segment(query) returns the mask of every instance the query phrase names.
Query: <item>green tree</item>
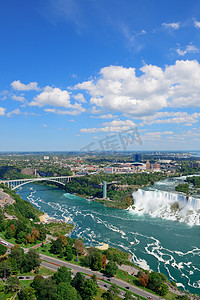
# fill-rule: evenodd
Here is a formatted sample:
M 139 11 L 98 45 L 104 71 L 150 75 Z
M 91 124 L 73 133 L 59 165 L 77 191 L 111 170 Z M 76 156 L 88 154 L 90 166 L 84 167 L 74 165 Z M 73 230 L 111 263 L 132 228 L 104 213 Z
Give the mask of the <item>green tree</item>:
M 71 283 L 74 288 L 78 291 L 80 292 L 82 286 L 85 280 L 86 280 L 84 275 L 83 275 L 79 272 L 77 272 L 73 279 Z
M 65 266 L 61 266 L 53 276 L 52 279 L 55 280 L 56 284 L 59 284 L 61 282 L 65 282 L 70 283 L 72 279 L 71 275 L 71 271 L 68 270 Z
M 169 289 L 167 285 L 168 284 L 166 284 L 162 282 L 161 282 L 159 287 L 159 291 L 158 292 L 160 296 L 164 296 L 168 293 Z
M 7 248 L 1 244 L 0 245 L 0 256 L 5 254 L 7 250 Z
M 91 279 L 88 279 L 84 281 L 81 287 L 81 292 L 80 290 L 81 297 L 85 300 L 89 300 L 93 298 L 97 293 L 98 289 L 98 285 L 97 284 L 95 281 Z
M 0 263 L 0 277 L 2 278 L 6 278 L 10 276 L 12 272 L 11 262 L 9 260 L 5 260 L 1 262 Z
M 6 291 L 8 292 L 12 291 L 10 292 L 14 292 L 18 290 L 19 286 L 20 283 L 18 278 L 16 276 L 14 277 L 9 277 L 6 282 Z
M 118 287 L 116 286 L 118 285 L 112 284 L 109 289 L 108 292 L 109 292 L 114 296 L 116 296 L 120 294 L 120 291 Z
M 17 264 L 17 270 L 20 270 L 25 256 L 24 254 L 24 250 L 17 245 L 15 245 L 15 246 L 11 248 L 11 252 L 10 255 L 9 255 L 12 266 L 16 264 Z
M 13 233 L 10 227 L 9 226 L 6 230 L 5 237 L 7 239 L 11 239 L 13 237 Z
M 102 298 L 106 300 L 114 300 L 115 299 L 112 293 L 110 292 L 105 292 L 102 294 Z
M 130 291 L 126 291 L 124 299 L 127 300 L 132 300 L 133 299 L 132 294 Z
M 102 254 L 100 250 L 94 247 L 90 247 L 88 250 L 87 259 L 86 257 L 87 262 L 92 269 L 95 270 L 101 270 L 102 266 Z
M 68 244 L 65 249 L 66 249 L 65 252 L 65 256 L 67 261 L 71 261 L 73 258 L 72 247 Z
M 35 299 L 34 290 L 32 287 L 24 287 L 18 294 L 18 296 L 19 300 L 33 300 Z
M 112 276 L 116 275 L 116 274 L 118 270 L 118 268 L 115 262 L 113 261 L 109 261 L 106 266 L 105 268 L 106 272 L 109 276 Z
M 62 253 L 62 243 L 61 239 L 57 239 L 56 241 L 52 241 L 50 249 L 50 252 L 54 254 L 58 254 Z
M 16 239 L 16 243 L 19 244 L 23 244 L 27 235 L 27 233 L 22 231 L 20 231 L 17 235 Z
M 37 299 L 40 300 L 48 299 L 49 300 L 57 300 L 57 287 L 56 283 L 51 279 L 53 278 L 45 278 L 47 279 L 43 279 L 40 283 L 39 289 L 36 291 Z
M 77 293 L 76 289 L 72 287 L 69 283 L 65 282 L 60 282 L 58 285 L 57 293 L 58 295 L 58 300 L 77 300 Z
M 35 289 L 36 292 L 40 291 L 41 287 L 42 287 L 42 283 L 44 279 L 41 275 L 36 275 L 33 280 L 31 284 L 29 285 L 34 289 Z
M 39 259 L 39 252 L 38 254 L 37 250 L 33 249 L 29 249 L 29 250 L 24 259 L 22 263 L 22 271 L 24 272 L 28 272 L 35 269 L 36 267 L 40 266 L 41 261 Z

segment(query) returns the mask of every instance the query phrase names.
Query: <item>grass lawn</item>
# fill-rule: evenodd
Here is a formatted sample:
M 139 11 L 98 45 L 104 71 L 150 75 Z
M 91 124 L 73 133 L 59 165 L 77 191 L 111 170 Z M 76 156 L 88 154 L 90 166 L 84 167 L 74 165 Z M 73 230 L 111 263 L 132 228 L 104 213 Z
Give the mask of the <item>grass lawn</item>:
M 172 292 L 169 291 L 168 294 L 163 297 L 164 298 L 167 300 L 172 300 L 176 299 L 176 297 L 177 295 Z
M 65 258 L 65 257 L 60 258 L 59 255 L 53 254 L 49 252 L 51 244 L 50 246 L 50 244 L 46 244 L 45 247 L 41 247 L 37 248 L 37 251 L 41 253 L 42 254 L 55 258 L 56 258 L 63 261 L 71 263 L 77 265 L 83 266 L 82 259 L 83 261 L 84 256 L 79 256 L 79 259 L 77 263 L 76 258 L 76 257 L 77 256 L 73 255 L 73 259 L 71 261 L 67 261 Z
M 33 280 L 20 280 L 20 286 L 24 286 L 25 284 L 26 287 L 30 287 L 30 285 L 32 281 Z
M 4 292 L 0 292 L 0 300 L 6 300 L 12 297 L 15 293 L 8 292 L 10 293 L 7 294 L 2 293 Z
M 40 265 L 39 272 L 38 274 L 33 273 L 35 272 L 33 271 L 25 273 L 21 273 L 17 275 L 19 276 L 33 276 L 40 275 L 44 276 L 53 275 L 55 272 L 54 271 L 41 266 Z
M 5 232 L 0 232 L 0 237 L 5 240 L 6 240 L 11 243 L 15 244 L 15 239 L 14 238 L 8 239 L 5 238 Z

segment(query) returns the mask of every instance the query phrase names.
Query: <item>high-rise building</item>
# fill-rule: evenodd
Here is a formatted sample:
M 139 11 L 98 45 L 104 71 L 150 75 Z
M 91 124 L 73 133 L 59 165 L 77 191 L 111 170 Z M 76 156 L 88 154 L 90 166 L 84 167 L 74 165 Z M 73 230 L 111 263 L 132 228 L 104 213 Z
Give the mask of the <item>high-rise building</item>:
M 103 181 L 103 198 L 106 198 L 107 196 L 107 182 L 105 181 Z
M 135 153 L 133 156 L 133 161 L 136 162 L 141 162 L 142 160 L 141 153 Z
M 151 167 L 149 160 L 147 160 L 146 165 L 146 170 L 149 170 Z
M 156 161 L 153 165 L 153 168 L 156 170 L 160 170 L 160 163 L 159 165 Z

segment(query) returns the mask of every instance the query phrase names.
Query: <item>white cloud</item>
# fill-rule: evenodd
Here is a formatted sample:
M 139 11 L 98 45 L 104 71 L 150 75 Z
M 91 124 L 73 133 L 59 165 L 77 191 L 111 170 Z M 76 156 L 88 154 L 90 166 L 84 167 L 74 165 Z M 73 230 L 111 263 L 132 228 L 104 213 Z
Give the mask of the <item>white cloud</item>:
M 13 115 L 18 115 L 23 113 L 19 110 L 21 109 L 16 108 L 18 109 L 15 109 L 12 111 L 8 113 L 7 114 L 8 117 L 11 117 Z
M 84 94 L 79 93 L 78 94 L 73 96 L 74 99 L 81 103 L 86 103 L 86 101 L 83 95 Z
M 189 44 L 190 45 L 186 45 L 184 48 L 180 49 L 180 48 L 175 51 L 177 52 L 179 56 L 183 56 L 189 53 L 198 53 L 199 51 L 199 50 L 195 45 Z
M 161 124 L 173 124 L 173 123 L 177 124 L 184 123 L 189 123 L 186 125 L 190 126 L 188 124 L 196 123 L 198 122 L 200 117 L 200 113 L 196 113 L 190 114 L 186 112 L 159 112 L 151 116 L 146 116 L 141 118 L 143 121 L 144 122 L 140 124 L 140 126 L 144 125 Z
M 121 66 L 110 66 L 101 69 L 99 75 L 95 80 L 91 80 L 77 84 L 74 89 L 87 90 L 90 95 L 90 102 L 92 106 L 91 112 L 100 114 L 113 113 L 121 113 L 130 117 L 142 117 L 150 115 L 153 115 L 164 108 L 171 107 L 200 107 L 200 84 L 200 65 L 196 60 L 190 61 L 188 60 L 184 61 L 177 61 L 174 65 L 167 66 L 163 69 L 154 65 L 144 65 L 140 70 L 143 74 L 139 76 L 136 76 L 134 68 L 125 68 Z
M 194 25 L 198 30 L 200 27 L 200 22 L 195 20 L 194 21 Z
M 47 126 L 48 125 L 44 124 L 41 126 L 47 128 Z
M 48 86 L 46 86 L 43 92 L 36 96 L 33 101 L 28 104 L 31 106 L 36 106 L 40 107 L 47 106 L 60 107 L 70 109 L 68 112 L 68 110 L 54 109 L 45 109 L 46 112 L 49 112 L 63 115 L 68 114 L 73 115 L 77 115 L 85 111 L 85 109 L 83 108 L 81 103 L 77 103 L 71 104 L 70 100 L 70 96 L 68 92 L 69 91 L 58 89 L 60 88 L 55 88 Z
M 6 109 L 2 107 L 0 107 L 0 116 L 4 116 L 5 114 Z
M 60 115 L 78 115 L 86 110 L 82 107 L 77 105 L 76 109 L 70 111 L 58 109 L 44 109 L 44 111 L 48 113 L 52 113 Z M 75 104 L 74 107 L 72 108 L 75 108 Z
M 69 93 L 65 90 L 62 90 L 58 88 L 54 88 L 49 86 L 47 86 L 43 89 L 45 90 L 35 97 L 34 96 L 34 100 L 29 104 L 32 106 L 38 106 L 40 107 L 48 105 L 56 107 L 63 107 L 67 108 L 71 107 L 70 100 L 69 102 L 70 97 Z
M 12 99 L 17 101 L 24 102 L 26 99 L 22 96 L 20 96 L 12 95 Z
M 38 91 L 41 89 L 38 87 L 38 83 L 36 82 L 31 82 L 28 84 L 24 84 L 19 81 L 21 80 L 16 80 L 18 81 L 13 81 L 11 84 L 11 85 L 14 90 L 27 91 L 33 90 Z
M 175 23 L 162 23 L 162 26 L 166 29 L 178 30 L 180 27 L 180 22 L 175 22 L 177 23 L 173 22 Z
M 97 118 L 104 119 L 111 119 L 117 117 L 111 114 L 102 114 L 104 115 L 94 116 L 90 116 L 90 118 L 92 118 L 99 119 Z
M 106 122 L 102 124 L 105 127 L 97 128 L 83 128 L 80 130 L 82 134 L 83 133 L 89 133 L 106 132 L 120 132 L 125 130 L 129 130 L 130 128 L 135 127 L 135 123 L 133 121 L 129 120 L 121 121 L 123 120 L 114 120 L 111 122 Z

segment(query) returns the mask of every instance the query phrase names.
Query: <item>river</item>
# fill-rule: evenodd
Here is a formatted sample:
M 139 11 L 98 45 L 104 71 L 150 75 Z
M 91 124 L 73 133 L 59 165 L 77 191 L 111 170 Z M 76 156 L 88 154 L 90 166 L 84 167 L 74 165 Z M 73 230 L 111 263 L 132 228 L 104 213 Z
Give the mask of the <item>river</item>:
M 116 247 L 131 253 L 134 262 L 144 268 L 158 271 L 166 274 L 169 279 L 175 281 L 178 286 L 190 291 L 190 292 L 200 294 L 200 226 L 193 225 L 182 222 L 168 220 L 161 215 L 152 215 L 145 212 L 141 213 L 131 210 L 120 210 L 112 208 L 108 208 L 98 203 L 89 201 L 85 199 L 69 194 L 58 188 L 30 183 L 21 187 L 18 191 L 22 198 L 29 201 L 41 210 L 47 213 L 49 216 L 64 220 L 75 225 L 75 228 L 71 234 L 72 238 L 82 237 L 87 245 L 96 245 L 100 242 L 107 243 L 111 247 Z M 165 189 L 162 187 L 167 185 L 165 181 L 157 184 L 156 188 Z

